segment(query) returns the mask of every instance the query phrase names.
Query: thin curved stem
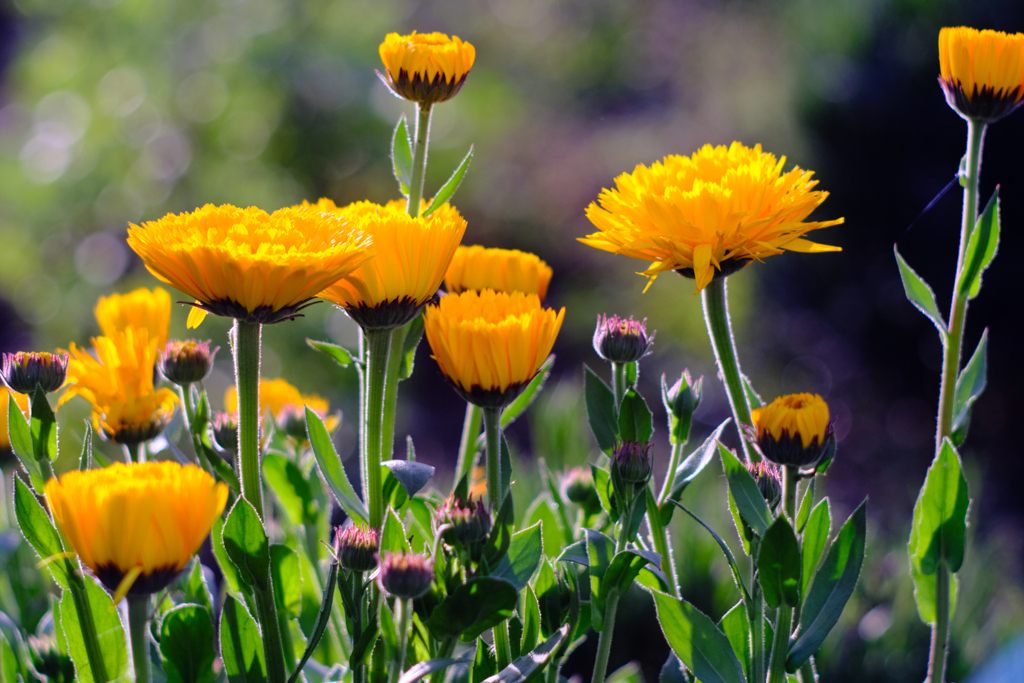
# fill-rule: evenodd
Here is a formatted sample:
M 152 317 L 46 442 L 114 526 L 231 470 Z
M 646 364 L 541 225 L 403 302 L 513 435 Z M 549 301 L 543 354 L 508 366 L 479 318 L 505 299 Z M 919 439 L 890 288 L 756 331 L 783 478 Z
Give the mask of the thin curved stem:
M 457 486 L 464 475 L 472 469 L 474 456 L 476 449 L 476 442 L 480 432 L 482 417 L 482 412 L 481 408 L 471 403 L 467 403 L 466 411 L 458 456 L 452 490 Z
M 238 463 L 243 497 L 254 507 L 262 520 L 264 516 L 264 509 L 261 479 L 261 459 L 259 449 L 260 415 L 259 410 L 259 389 L 261 342 L 261 325 L 257 323 L 247 323 L 235 318 L 233 330 L 233 355 L 236 379 L 238 418 Z

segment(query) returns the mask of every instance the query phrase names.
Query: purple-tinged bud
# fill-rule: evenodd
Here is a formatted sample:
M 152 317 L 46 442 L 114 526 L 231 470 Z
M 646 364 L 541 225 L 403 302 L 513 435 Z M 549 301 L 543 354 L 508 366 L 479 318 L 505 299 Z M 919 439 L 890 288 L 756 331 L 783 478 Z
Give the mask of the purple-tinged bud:
M 483 541 L 490 531 L 492 522 L 490 513 L 481 500 L 474 501 L 472 495 L 465 501 L 453 495 L 444 501 L 437 511 L 435 521 L 438 528 L 445 524 L 450 526 L 442 534 L 442 540 L 450 546 L 468 548 Z
M 235 416 L 225 412 L 219 411 L 214 411 L 211 423 L 214 441 L 217 446 L 224 451 L 233 453 L 237 451 L 238 443 L 238 424 Z
M 652 473 L 653 468 L 652 459 L 650 454 L 651 442 L 638 442 L 626 441 L 619 443 L 614 452 L 611 465 L 613 472 L 624 482 L 628 484 L 646 484 Z
M 649 336 L 645 330 L 646 320 L 636 321 L 631 317 L 627 320 L 614 315 L 610 318 L 599 314 L 593 338 L 593 346 L 598 355 L 605 360 L 614 363 L 630 363 L 638 361 L 649 353 L 655 336 L 653 331 Z
M 377 565 L 377 557 L 380 541 L 380 533 L 377 529 L 360 524 L 352 524 L 343 528 L 339 526 L 336 530 L 334 549 L 337 557 L 342 567 L 351 571 L 364 572 L 373 570 Z
M 781 473 L 778 467 L 769 461 L 763 460 L 755 463 L 747 462 L 746 468 L 754 478 L 760 492 L 770 509 L 774 510 L 782 499 L 782 484 Z
M 45 352 L 19 352 L 11 354 L 4 352 L 2 363 L 2 375 L 4 383 L 15 393 L 30 394 L 34 392 L 37 386 L 45 393 L 50 393 L 59 389 L 66 381 L 69 358 L 68 353 L 57 354 Z
M 214 356 L 220 347 L 210 350 L 210 341 L 190 340 L 170 340 L 160 354 L 159 369 L 161 373 L 168 381 L 181 386 L 185 386 L 202 381 L 212 369 Z
M 433 562 L 424 555 L 404 552 L 394 553 L 386 551 L 381 558 L 378 580 L 381 588 L 388 593 L 398 598 L 409 599 L 417 598 L 429 591 L 434 577 Z
M 670 443 L 684 443 L 688 440 L 692 417 L 700 402 L 702 390 L 703 376 L 694 382 L 691 377 L 688 370 L 684 370 L 680 378 L 669 388 L 664 375 L 662 377 L 662 398 L 668 414 L 668 427 Z
M 600 510 L 600 502 L 591 471 L 584 467 L 574 467 L 564 475 L 562 482 L 562 492 L 569 501 L 578 505 L 588 514 L 592 514 Z

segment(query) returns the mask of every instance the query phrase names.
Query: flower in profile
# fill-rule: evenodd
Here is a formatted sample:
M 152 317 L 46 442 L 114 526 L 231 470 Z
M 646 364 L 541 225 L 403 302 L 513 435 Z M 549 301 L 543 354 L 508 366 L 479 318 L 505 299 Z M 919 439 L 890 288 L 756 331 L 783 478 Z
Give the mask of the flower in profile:
M 9 437 L 8 418 L 8 413 L 10 397 L 13 396 L 16 404 L 23 414 L 27 414 L 29 410 L 29 399 L 27 395 L 15 392 L 11 392 L 6 386 L 0 385 L 0 449 L 10 449 L 11 445 Z
M 466 229 L 466 222 L 455 209 L 445 203 L 428 217 L 413 218 L 406 214 L 404 201 L 381 206 L 365 202 L 339 208 L 323 198 L 315 207 L 345 217 L 374 241 L 370 249 L 374 257 L 319 293 L 321 297 L 341 307 L 364 329 L 390 329 L 402 326 L 417 316 L 425 304 L 434 298 Z
M 485 290 L 479 293 L 471 291 L 443 296 L 437 306 L 428 307 L 425 313 L 425 332 L 435 359 L 446 377 L 460 395 L 469 402 L 485 408 L 498 408 L 509 404 L 535 376 L 551 351 L 564 317 L 565 309 L 558 311 L 542 308 L 538 297 L 517 292 L 509 294 Z
M 102 335 L 112 337 L 115 333 L 128 327 L 143 328 L 148 329 L 150 341 L 159 348 L 165 345 L 168 340 L 171 310 L 171 299 L 169 293 L 162 288 L 158 287 L 151 290 L 140 288 L 124 295 L 116 293 L 99 299 L 94 311 L 96 319 L 100 326 Z
M 213 358 L 219 347 L 210 352 L 210 340 L 201 341 L 190 339 L 188 340 L 174 340 L 167 342 L 159 357 L 159 369 L 162 375 L 169 381 L 177 385 L 186 386 L 203 380 L 209 373 L 213 366 Z
M 940 83 L 948 103 L 961 117 L 989 123 L 996 121 L 1013 111 L 1024 99 L 1024 33 L 1007 34 L 1003 32 L 962 27 L 950 28 L 940 29 L 939 39 Z
M 259 379 L 259 409 L 261 415 L 269 415 L 279 429 L 293 436 L 301 434 L 301 439 L 306 437 L 305 416 L 305 407 L 309 407 L 313 412 L 323 419 L 328 431 L 333 431 L 341 421 L 338 414 L 328 414 L 329 402 L 316 394 L 304 395 L 293 385 L 283 379 Z M 224 405 L 228 414 L 237 416 L 238 407 L 237 388 L 230 384 L 225 393 Z M 296 420 L 301 420 L 301 428 L 291 423 Z
M 95 356 L 71 343 L 68 369 L 67 388 L 60 400 L 59 406 L 78 395 L 92 403 L 92 415 L 95 428 L 107 438 L 117 443 L 131 445 L 154 438 L 171 419 L 178 398 L 173 390 L 166 388 L 154 388 L 154 370 L 158 353 L 156 345 L 150 342 L 147 329 L 130 327 L 109 337 L 97 337 L 92 339 Z
M 45 486 L 45 494 L 54 518 L 80 559 L 119 600 L 124 594 L 145 595 L 159 591 L 168 586 L 194 555 L 225 507 L 229 490 L 198 467 L 170 462 L 154 462 L 132 465 L 114 464 L 104 469 L 68 472 L 59 478 L 50 479 Z
M 590 203 L 586 215 L 600 231 L 578 240 L 594 248 L 652 262 L 641 274 L 649 278 L 648 286 L 661 273 L 672 270 L 695 280 L 698 293 L 716 277 L 724 277 L 755 261 L 787 251 L 815 253 L 841 250 L 837 247 L 816 244 L 803 238 L 806 232 L 842 223 L 843 219 L 818 222 L 804 221 L 828 196 L 827 192 L 811 190 L 818 182 L 812 179 L 813 173 L 796 167 L 783 173 L 784 159 L 735 142 L 730 147 L 706 145 L 691 156 L 670 155 L 650 166 L 638 165 L 632 173 L 616 177 L 616 189 L 603 189 L 598 203 Z
M 517 291 L 527 294 L 536 294 L 543 302 L 553 273 L 551 267 L 534 254 L 515 250 L 491 248 L 476 245 L 472 246 L 459 246 L 445 275 L 444 282 L 447 292 L 456 293 L 469 290 L 480 291 L 487 289 L 509 293 Z
M 351 571 L 360 572 L 372 571 L 377 565 L 378 552 L 380 544 L 380 531 L 366 525 L 352 523 L 346 527 L 338 527 L 335 532 L 334 552 L 343 568 Z
M 33 393 L 38 385 L 44 393 L 51 393 L 58 390 L 66 380 L 69 358 L 67 353 L 30 352 L 18 352 L 13 354 L 4 353 L 2 359 L 2 380 L 12 391 L 23 394 Z
M 427 105 L 448 100 L 456 95 L 463 85 L 475 59 L 475 48 L 470 43 L 439 33 L 418 34 L 414 32 L 404 36 L 394 33 L 388 34 L 378 50 L 386 71 L 380 77 L 396 96 L 411 101 Z
M 385 551 L 380 561 L 380 569 L 378 579 L 381 588 L 388 593 L 398 598 L 407 599 L 417 598 L 425 594 L 430 588 L 434 575 L 433 562 L 424 555 L 414 553 Z
M 834 437 L 834 431 L 827 403 L 817 394 L 802 393 L 782 396 L 767 405 L 751 411 L 756 444 L 766 459 L 776 464 L 805 469 L 815 466 L 822 458 Z
M 614 315 L 610 317 L 599 314 L 592 341 L 594 349 L 601 358 L 611 363 L 630 363 L 638 361 L 650 353 L 655 333 L 648 335 L 645 328 L 646 318 L 641 321 L 636 321 L 631 317 L 627 320 Z
M 341 216 L 307 207 L 289 207 L 269 214 L 257 208 L 207 205 L 192 212 L 173 214 L 129 228 L 128 244 L 137 253 L 154 276 L 194 298 L 198 309 L 218 315 L 233 317 L 248 323 L 269 324 L 293 318 L 325 287 L 335 282 L 370 257 L 367 237 L 353 227 Z M 206 314 L 193 312 L 189 319 L 189 327 L 196 327 Z

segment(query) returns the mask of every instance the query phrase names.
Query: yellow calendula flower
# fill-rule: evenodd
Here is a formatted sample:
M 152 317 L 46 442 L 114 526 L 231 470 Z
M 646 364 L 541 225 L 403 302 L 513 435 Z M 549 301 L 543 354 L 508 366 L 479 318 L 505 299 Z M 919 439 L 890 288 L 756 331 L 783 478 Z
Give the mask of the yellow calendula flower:
M 428 105 L 455 97 L 463 85 L 475 59 L 475 48 L 469 43 L 441 33 L 413 34 L 403 36 L 396 33 L 389 33 L 378 49 L 386 72 L 380 77 L 396 95 L 407 100 Z
M 307 406 L 316 414 L 324 420 L 325 426 L 330 431 L 336 428 L 340 422 L 339 414 L 328 414 L 329 402 L 316 394 L 304 395 L 293 385 L 283 379 L 261 379 L 259 383 L 259 409 L 261 415 L 269 414 L 280 429 L 290 435 L 304 438 L 306 433 L 305 420 L 305 407 Z M 238 398 L 236 386 L 232 385 L 226 390 L 224 401 L 226 412 L 230 415 L 238 415 Z
M 534 254 L 515 250 L 491 248 L 476 245 L 472 246 L 459 246 L 445 276 L 445 287 L 449 292 L 456 293 L 468 290 L 480 291 L 486 289 L 507 292 L 519 291 L 525 294 L 536 294 L 542 301 L 545 297 L 553 272 L 550 266 Z
M 751 414 L 758 447 L 768 460 L 777 464 L 805 468 L 815 465 L 821 458 L 834 435 L 833 427 L 827 403 L 817 394 L 802 393 L 782 396 L 762 408 L 752 410 Z
M 158 353 L 156 344 L 152 343 L 147 329 L 130 327 L 109 337 L 92 338 L 95 356 L 71 343 L 66 389 L 60 400 L 60 406 L 77 395 L 92 403 L 94 427 L 107 438 L 117 443 L 132 445 L 154 438 L 170 420 L 178 399 L 176 393 L 167 388 L 155 389 L 154 384 L 155 365 Z
M 993 122 L 1012 112 L 1024 98 L 1024 33 L 1011 34 L 990 30 L 980 30 L 966 27 L 942 28 L 939 35 L 940 83 L 948 104 L 964 118 L 988 122 Z
M 157 592 L 169 585 L 197 551 L 226 505 L 228 489 L 198 467 L 170 462 L 154 462 L 134 465 L 115 464 L 100 470 L 71 471 L 46 483 L 45 494 L 55 521 L 80 559 L 115 596 L 115 602 L 126 594 L 145 595 Z
M 27 415 L 29 408 L 29 395 L 12 392 L 5 386 L 0 385 L 0 449 L 11 449 L 11 443 L 9 438 L 8 417 L 9 397 L 13 394 L 16 404 L 23 413 Z
M 642 274 L 652 281 L 661 273 L 673 270 L 695 279 L 698 293 L 716 276 L 724 277 L 755 261 L 787 251 L 815 253 L 841 250 L 802 239 L 806 232 L 842 223 L 844 219 L 816 222 L 804 220 L 829 196 L 827 192 L 811 190 L 818 182 L 811 179 L 814 173 L 796 168 L 783 173 L 784 159 L 735 142 L 729 147 L 707 145 L 691 156 L 670 156 L 649 166 L 640 165 L 631 173 L 616 177 L 616 189 L 602 191 L 598 203 L 591 203 L 586 214 L 600 231 L 578 240 L 595 248 L 652 262 Z
M 163 347 L 168 340 L 171 310 L 171 299 L 169 293 L 162 288 L 157 287 L 152 290 L 140 288 L 126 295 L 116 294 L 100 298 L 95 308 L 95 315 L 103 335 L 110 337 L 117 332 L 128 327 L 145 328 L 149 331 L 149 340 L 159 347 Z
M 400 327 L 416 317 L 424 305 L 435 297 L 465 231 L 466 222 L 453 207 L 445 203 L 428 217 L 410 217 L 405 212 L 405 201 L 392 202 L 385 206 L 377 206 L 365 201 L 338 209 L 330 200 L 323 199 L 315 206 L 326 211 L 332 210 L 350 220 L 352 224 L 372 238 L 371 252 L 373 257 L 320 293 L 321 297 L 341 307 L 362 327 L 368 329 L 387 329 Z
M 267 324 L 292 318 L 323 289 L 339 279 L 370 257 L 367 237 L 353 227 L 341 216 L 307 207 L 290 207 L 269 214 L 257 208 L 240 209 L 229 205 L 218 206 L 208 205 L 192 212 L 168 215 L 161 219 L 129 227 L 128 241 L 153 275 L 196 299 L 196 306 L 207 312 L 240 319 L 245 322 Z M 196 327 L 203 315 L 189 317 L 189 327 Z
M 517 292 L 509 294 L 485 290 L 479 293 L 471 291 L 443 296 L 438 305 L 428 307 L 424 315 L 425 333 L 438 365 L 457 392 L 470 402 L 483 407 L 500 407 L 510 403 L 534 377 L 551 351 L 564 317 L 565 309 L 557 311 L 543 308 L 538 297 Z

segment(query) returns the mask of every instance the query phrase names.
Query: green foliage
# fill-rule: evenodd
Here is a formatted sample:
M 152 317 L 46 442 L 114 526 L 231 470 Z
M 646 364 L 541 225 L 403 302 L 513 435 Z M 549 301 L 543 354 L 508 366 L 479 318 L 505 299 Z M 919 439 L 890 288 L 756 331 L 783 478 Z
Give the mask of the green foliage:
M 215 661 L 213 620 L 209 611 L 205 606 L 186 603 L 176 606 L 164 615 L 161 623 L 159 644 L 163 667 L 169 683 L 212 683 L 214 679 L 213 665 Z
M 246 499 L 239 498 L 227 516 L 223 530 L 223 543 L 228 557 L 237 569 L 239 578 L 243 586 L 265 591 L 269 588 L 271 556 L 267 534 L 255 509 Z
M 917 308 L 927 317 L 931 320 L 938 330 L 940 338 L 944 344 L 947 336 L 946 324 L 938 306 L 933 290 L 906 262 L 894 246 L 894 251 L 907 298 Z
M 254 683 L 266 679 L 266 669 L 265 656 L 258 626 L 243 604 L 228 595 L 222 610 L 220 628 L 220 648 L 225 670 L 229 683 Z
M 123 625 L 119 615 L 110 597 L 100 584 L 89 576 L 78 579 L 81 590 L 65 589 L 59 602 L 54 607 L 54 620 L 58 624 L 57 629 L 66 641 L 65 652 L 69 653 L 74 663 L 78 680 L 88 683 L 95 681 L 96 663 L 90 661 L 87 629 L 94 629 L 97 640 L 99 658 L 108 681 L 126 675 L 130 665 Z
M 978 296 L 982 284 L 982 275 L 994 258 L 998 248 L 1000 228 L 999 187 L 997 186 L 971 232 L 966 249 L 963 268 L 958 286 L 959 291 L 967 292 L 970 300 Z
M 653 595 L 661 628 L 672 650 L 687 667 L 704 683 L 746 683 L 741 663 L 734 653 L 730 640 L 709 618 L 686 601 L 654 590 Z
M 787 519 L 783 516 L 779 516 L 766 531 L 761 542 L 757 560 L 760 584 L 762 588 L 766 604 L 773 609 L 783 606 L 788 607 L 797 607 L 800 603 L 801 571 L 801 558 L 799 545 L 795 534 Z

